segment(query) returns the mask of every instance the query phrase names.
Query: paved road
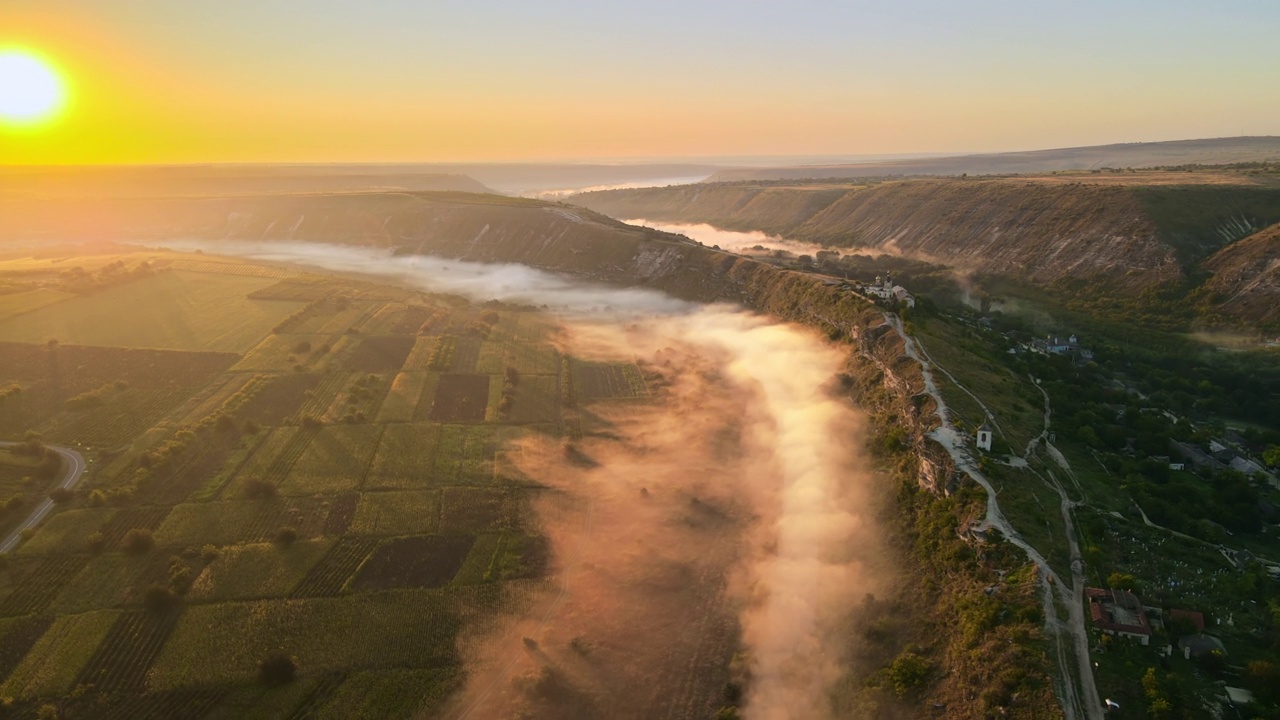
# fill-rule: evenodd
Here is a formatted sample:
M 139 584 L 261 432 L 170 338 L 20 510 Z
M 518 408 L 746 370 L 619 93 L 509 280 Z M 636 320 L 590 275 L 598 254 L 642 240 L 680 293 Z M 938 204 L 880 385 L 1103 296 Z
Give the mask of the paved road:
M 20 541 L 22 532 L 39 524 L 51 512 L 54 502 L 46 496 L 35 509 L 0 545 L 0 554 L 8 553 L 14 549 Z M 86 467 L 86 461 L 80 453 L 72 449 L 53 446 L 46 446 L 59 454 L 65 462 L 66 469 L 63 477 L 57 486 L 59 488 L 72 489 L 80 479 Z M 9 447 L 20 444 L 15 442 L 6 442 L 0 441 L 0 447 Z

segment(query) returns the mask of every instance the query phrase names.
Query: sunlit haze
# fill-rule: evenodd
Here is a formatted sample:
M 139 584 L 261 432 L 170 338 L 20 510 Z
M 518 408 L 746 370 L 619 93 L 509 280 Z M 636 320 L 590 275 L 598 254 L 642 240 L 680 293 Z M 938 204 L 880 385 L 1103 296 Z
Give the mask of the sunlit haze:
M 56 73 L 40 58 L 20 49 L 0 49 L 0 123 L 15 127 L 38 125 L 51 119 L 58 111 L 63 102 L 64 89 Z
M 866 154 L 1013 150 L 1200 137 L 1280 134 L 1280 94 L 1266 91 L 1280 75 L 1280 5 L 1267 1 L 1026 3 L 1022 2 L 654 2 L 625 4 L 570 1 L 434 3 L 412 2 L 178 3 L 53 0 L 0 6 L 0 47 L 18 44 L 50 57 L 77 90 L 75 106 L 37 132 L 0 134 L 0 163 L 429 161 Z

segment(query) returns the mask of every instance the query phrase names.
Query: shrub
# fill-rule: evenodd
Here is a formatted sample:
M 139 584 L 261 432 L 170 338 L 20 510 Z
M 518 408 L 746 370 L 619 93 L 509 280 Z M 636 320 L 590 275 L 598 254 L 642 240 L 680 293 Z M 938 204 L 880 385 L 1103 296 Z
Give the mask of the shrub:
M 124 551 L 131 554 L 139 555 L 147 553 L 155 547 L 155 541 L 153 533 L 149 530 L 144 528 L 134 528 L 126 532 L 122 540 L 121 545 Z
M 932 665 L 928 660 L 910 651 L 903 651 L 885 671 L 885 678 L 890 688 L 900 699 L 912 694 L 924 685 L 932 671 Z
M 156 612 L 162 612 L 172 607 L 178 603 L 178 595 L 168 587 L 158 583 L 149 586 L 144 593 L 143 600 L 145 606 L 149 611 Z
M 75 495 L 74 491 L 68 488 L 58 487 L 53 490 L 49 493 L 49 497 L 57 504 L 65 504 L 74 499 Z
M 251 499 L 266 499 L 275 497 L 278 493 L 277 487 L 269 481 L 259 478 L 250 478 L 245 483 L 245 495 Z
M 278 531 L 275 537 L 275 542 L 283 547 L 287 547 L 293 544 L 298 538 L 298 532 L 294 527 L 285 526 Z
M 96 531 L 88 536 L 86 539 L 86 545 L 89 551 L 96 554 L 104 549 L 105 545 L 105 539 L 103 535 L 100 531 Z
M 291 683 L 297 676 L 297 667 L 293 658 L 282 652 L 271 652 L 259 662 L 259 680 L 264 684 L 270 686 L 277 686 Z

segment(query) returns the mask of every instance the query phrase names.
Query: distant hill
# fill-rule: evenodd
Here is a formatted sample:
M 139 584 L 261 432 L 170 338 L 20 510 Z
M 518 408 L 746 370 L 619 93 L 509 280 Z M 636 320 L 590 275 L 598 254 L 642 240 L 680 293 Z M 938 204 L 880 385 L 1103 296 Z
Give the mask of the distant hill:
M 1216 310 L 1222 319 L 1271 324 L 1276 299 L 1275 234 L 1255 233 L 1280 221 L 1280 175 L 1273 171 L 1221 171 L 1162 172 L 999 178 L 922 178 L 858 184 L 847 182 L 704 183 L 690 186 L 595 192 L 572 196 L 568 201 L 617 218 L 711 224 L 728 230 L 761 231 L 808 243 L 903 256 L 970 272 L 997 275 L 1074 292 L 1090 287 L 1111 296 L 1138 297 L 1157 287 L 1191 289 L 1213 274 L 1218 284 L 1208 295 L 1238 301 Z
M 1154 142 L 1127 143 L 1084 147 L 912 159 L 873 163 L 725 169 L 713 174 L 706 182 L 783 179 L 861 178 L 918 175 L 999 175 L 1110 168 L 1147 168 L 1196 164 L 1203 165 L 1280 161 L 1280 137 L 1260 136 Z
M 172 166 L 0 166 L 0 199 L 168 197 L 246 194 L 387 191 L 452 191 L 490 193 L 496 192 L 465 174 L 432 172 L 396 165 L 176 165 Z

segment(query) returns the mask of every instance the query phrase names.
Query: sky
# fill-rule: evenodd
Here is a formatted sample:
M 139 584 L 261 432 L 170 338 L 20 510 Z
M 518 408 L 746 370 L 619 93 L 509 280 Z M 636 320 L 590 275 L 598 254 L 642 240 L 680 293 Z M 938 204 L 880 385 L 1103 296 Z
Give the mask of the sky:
M 977 152 L 1240 135 L 1280 135 L 1280 3 L 1273 0 L 1054 0 L 776 0 L 538 0 L 349 0 L 175 2 L 171 0 L 0 0 L 0 49 L 21 46 L 54 64 L 68 87 L 67 105 L 54 120 L 25 128 L 0 125 L 0 164 L 243 162 L 444 162 Z

